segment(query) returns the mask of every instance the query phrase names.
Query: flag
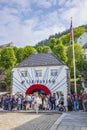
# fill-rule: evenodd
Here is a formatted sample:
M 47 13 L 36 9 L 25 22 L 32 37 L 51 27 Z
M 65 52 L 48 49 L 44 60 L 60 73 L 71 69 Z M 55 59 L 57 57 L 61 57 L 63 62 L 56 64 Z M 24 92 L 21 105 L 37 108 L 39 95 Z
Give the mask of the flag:
M 72 31 L 73 31 L 72 28 L 72 17 L 71 19 L 70 30 L 70 43 L 72 43 L 72 34 L 73 36 Z

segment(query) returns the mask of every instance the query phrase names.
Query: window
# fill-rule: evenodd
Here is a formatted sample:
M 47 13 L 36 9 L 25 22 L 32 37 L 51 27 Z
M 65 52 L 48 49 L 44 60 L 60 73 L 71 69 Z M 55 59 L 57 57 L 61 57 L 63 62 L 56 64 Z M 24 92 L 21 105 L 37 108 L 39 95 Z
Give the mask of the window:
M 27 71 L 21 71 L 21 76 L 23 77 L 27 77 Z
M 35 77 L 42 77 L 42 71 L 40 70 L 35 70 Z
M 57 69 L 52 69 L 51 72 L 51 76 L 58 76 L 58 72 Z

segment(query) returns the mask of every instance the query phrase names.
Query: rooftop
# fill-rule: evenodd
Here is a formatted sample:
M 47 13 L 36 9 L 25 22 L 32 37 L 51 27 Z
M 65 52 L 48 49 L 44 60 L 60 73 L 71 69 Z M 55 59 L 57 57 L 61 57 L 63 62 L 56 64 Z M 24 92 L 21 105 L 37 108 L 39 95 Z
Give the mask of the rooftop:
M 47 52 L 49 53 L 37 53 L 33 54 L 17 65 L 16 67 L 30 67 L 33 66 L 31 67 L 36 66 L 51 66 L 62 65 L 66 65 L 52 53 L 50 52 L 51 53 Z

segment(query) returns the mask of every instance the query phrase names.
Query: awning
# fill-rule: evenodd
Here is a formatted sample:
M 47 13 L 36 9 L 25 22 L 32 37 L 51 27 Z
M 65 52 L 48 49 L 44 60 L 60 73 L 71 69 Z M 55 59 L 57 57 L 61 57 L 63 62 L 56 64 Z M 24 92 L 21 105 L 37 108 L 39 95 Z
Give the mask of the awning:
M 51 92 L 48 87 L 44 86 L 46 85 L 38 84 L 34 84 L 32 85 L 27 89 L 26 94 L 31 94 L 32 92 L 32 91 L 37 90 L 40 89 L 38 90 L 42 90 L 47 94 L 51 94 Z

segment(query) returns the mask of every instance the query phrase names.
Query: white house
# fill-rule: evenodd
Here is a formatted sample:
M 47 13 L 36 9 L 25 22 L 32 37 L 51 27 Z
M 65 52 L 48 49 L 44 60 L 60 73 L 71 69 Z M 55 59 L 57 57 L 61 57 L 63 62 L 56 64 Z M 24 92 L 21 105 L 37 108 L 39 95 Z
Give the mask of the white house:
M 62 92 L 64 94 L 65 100 L 65 106 L 66 104 L 66 97 L 68 89 L 70 79 L 69 74 L 69 70 L 67 66 L 60 60 L 54 55 L 50 52 L 46 53 L 44 53 L 34 54 L 29 57 L 22 62 L 17 65 L 17 66 L 13 68 L 12 73 L 12 93 L 14 93 L 14 94 L 19 92 L 28 94 L 32 93 L 37 90 L 46 93 L 44 94 L 49 94 L 55 92 Z
M 77 39 L 77 43 L 81 45 L 84 49 L 84 53 L 87 58 L 87 32 L 85 32 Z
M 77 39 L 77 43 L 81 45 L 82 46 L 84 50 L 84 54 L 87 60 L 87 32 L 85 32 Z M 86 81 L 82 82 L 82 85 L 86 92 L 87 90 L 87 81 L 86 83 L 87 77 L 87 71 L 84 71 L 84 76 L 85 80 Z

